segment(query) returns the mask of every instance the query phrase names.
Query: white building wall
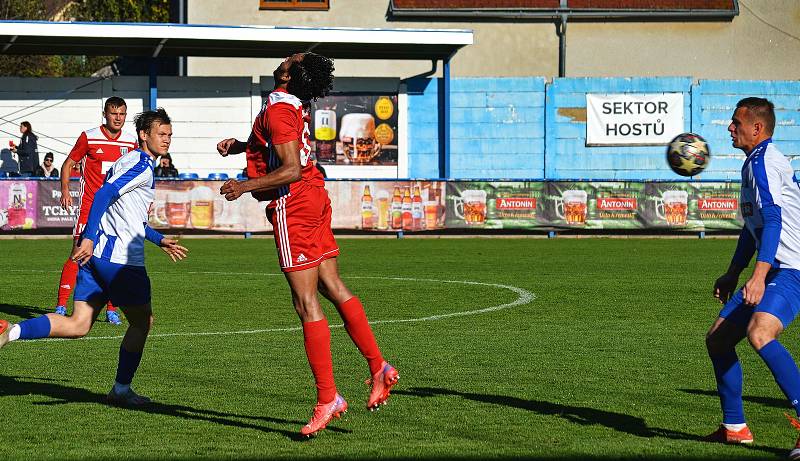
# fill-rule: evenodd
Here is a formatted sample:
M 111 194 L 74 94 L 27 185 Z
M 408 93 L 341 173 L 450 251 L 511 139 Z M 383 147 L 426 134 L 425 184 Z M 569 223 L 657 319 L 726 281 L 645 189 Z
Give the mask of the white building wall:
M 61 166 L 81 132 L 103 123 L 102 111 L 105 98 L 118 95 L 126 100 L 128 107 L 128 116 L 125 129 L 134 132 L 133 120 L 135 115 L 145 109 L 149 103 L 148 77 L 115 77 L 107 80 L 50 78 L 0 78 L 0 147 L 6 148 L 9 141 L 19 142 L 19 123 L 29 121 L 38 137 L 40 160 L 46 152 L 53 152 L 56 165 Z M 213 172 L 223 172 L 235 177 L 246 166 L 244 155 L 221 158 L 216 151 L 216 143 L 223 138 L 230 137 L 246 140 L 251 128 L 254 115 L 260 108 L 260 87 L 252 83 L 250 78 L 160 77 L 158 81 L 158 105 L 169 113 L 173 121 L 173 140 L 170 152 L 176 166 L 182 172 L 195 172 L 204 177 Z

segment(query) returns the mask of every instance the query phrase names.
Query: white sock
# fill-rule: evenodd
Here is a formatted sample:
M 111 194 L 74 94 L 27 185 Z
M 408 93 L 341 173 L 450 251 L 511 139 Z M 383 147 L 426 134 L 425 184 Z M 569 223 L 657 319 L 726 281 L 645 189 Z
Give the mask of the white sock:
M 740 424 L 723 424 L 725 428 L 731 431 L 737 432 L 747 427 L 747 423 L 742 423 Z
M 9 341 L 14 341 L 20 338 L 21 329 L 18 324 L 14 324 L 10 329 L 9 332 Z
M 117 382 L 115 382 L 113 388 L 114 393 L 118 394 L 122 394 L 127 393 L 130 389 L 130 384 L 121 384 Z

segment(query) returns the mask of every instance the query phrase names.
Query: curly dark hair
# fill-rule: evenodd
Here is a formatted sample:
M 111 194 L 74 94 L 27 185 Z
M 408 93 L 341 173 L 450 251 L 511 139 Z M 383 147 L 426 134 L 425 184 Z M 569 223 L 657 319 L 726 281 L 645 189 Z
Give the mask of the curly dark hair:
M 288 92 L 296 96 L 301 100 L 306 101 L 315 100 L 319 98 L 323 98 L 330 93 L 333 87 L 333 80 L 334 64 L 332 59 L 326 57 L 312 52 L 304 53 L 304 57 L 302 61 L 293 63 L 289 70 L 290 79 L 287 86 Z

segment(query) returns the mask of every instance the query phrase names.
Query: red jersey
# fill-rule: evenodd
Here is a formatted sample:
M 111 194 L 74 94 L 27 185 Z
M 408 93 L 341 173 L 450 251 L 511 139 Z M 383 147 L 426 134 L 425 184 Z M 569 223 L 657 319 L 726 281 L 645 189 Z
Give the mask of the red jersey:
M 132 134 L 121 131 L 116 138 L 110 138 L 105 128 L 102 126 L 84 131 L 79 137 L 70 153 L 69 158 L 76 162 L 80 162 L 82 167 L 81 186 L 81 210 L 85 208 L 87 212 L 93 201 L 94 195 L 104 182 L 106 173 L 113 163 L 123 155 L 138 148 L 137 138 Z
M 274 206 L 274 200 L 289 195 L 297 195 L 309 186 L 324 187 L 324 178 L 309 160 L 311 150 L 309 141 L 310 131 L 309 127 L 310 117 L 308 110 L 298 98 L 279 88 L 270 93 L 266 102 L 254 122 L 246 149 L 248 177 L 253 178 L 263 176 L 279 167 L 282 162 L 272 146 L 283 144 L 294 140 L 298 141 L 301 170 L 301 180 L 269 191 L 254 193 L 256 199 L 273 201 L 269 206 Z

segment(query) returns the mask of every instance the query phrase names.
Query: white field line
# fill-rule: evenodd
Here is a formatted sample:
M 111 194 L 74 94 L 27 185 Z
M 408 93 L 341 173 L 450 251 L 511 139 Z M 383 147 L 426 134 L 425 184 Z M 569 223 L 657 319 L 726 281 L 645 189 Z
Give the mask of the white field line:
M 451 280 L 426 279 L 403 277 L 357 276 L 344 276 L 341 278 L 352 279 L 369 279 L 436 283 L 457 284 L 498 288 L 512 291 L 518 295 L 517 299 L 508 303 L 484 308 L 422 317 L 403 319 L 376 320 L 368 322 L 373 325 L 435 321 L 448 318 L 475 315 L 508 309 L 518 306 L 525 305 L 536 299 L 535 294 L 527 290 L 513 286 L 486 282 Z M 150 334 L 148 338 L 236 335 L 281 332 L 300 331 L 303 327 L 298 326 L 294 327 L 228 331 L 203 332 L 165 333 Z M 282 276 L 282 273 L 233 272 L 207 271 L 188 271 L 181 274 L 212 275 L 242 275 L 265 276 Z M 107 336 L 85 337 L 81 340 L 99 340 L 122 339 L 122 335 L 116 336 Z M 71 341 L 61 338 L 20 341 L 22 343 L 42 342 Z M 23 272 L 37 272 L 60 273 L 56 270 L 35 270 L 16 269 L 8 271 Z M 332 324 L 330 328 L 342 328 L 344 324 Z M 165 274 L 165 272 L 150 272 L 154 274 Z

